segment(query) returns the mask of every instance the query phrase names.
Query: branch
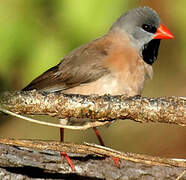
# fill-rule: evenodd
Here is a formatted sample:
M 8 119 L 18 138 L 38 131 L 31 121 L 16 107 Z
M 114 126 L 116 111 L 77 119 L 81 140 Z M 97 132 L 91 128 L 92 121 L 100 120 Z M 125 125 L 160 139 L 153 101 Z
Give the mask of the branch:
M 169 159 L 129 153 L 124 153 L 100 146 L 89 144 L 80 145 L 78 144 L 43 141 L 19 140 L 0 139 L 0 171 L 13 177 L 12 179 L 17 179 L 18 175 L 29 178 L 36 178 L 63 179 L 107 179 L 121 179 L 127 177 L 131 179 L 142 179 L 146 178 L 159 179 L 178 179 L 185 178 L 186 160 L 180 159 Z M 87 118 L 85 126 L 80 126 L 58 125 L 58 127 L 62 127 L 74 129 L 86 129 L 95 126 L 103 125 L 117 119 L 130 119 L 139 122 L 156 122 L 177 124 L 182 126 L 186 125 L 186 97 L 173 97 L 149 98 L 137 96 L 133 97 L 117 96 L 113 96 L 107 95 L 103 96 L 91 95 L 93 96 L 71 95 L 66 95 L 60 92 L 55 93 L 51 93 L 32 91 L 26 92 L 11 92 L 3 93 L 0 97 L 0 111 L 25 119 L 35 121 L 28 117 L 23 117 L 22 114 L 31 115 L 48 115 L 60 118 L 66 118 L 70 120 L 72 117 L 80 119 Z M 64 151 L 70 154 L 75 166 L 75 172 L 72 172 L 67 163 L 62 163 L 58 151 Z M 120 159 L 120 168 L 115 167 L 112 160 L 104 157 L 116 157 Z M 1 178 L 2 173 L 0 173 Z
M 143 155 L 128 153 L 124 153 L 100 146 L 89 144 L 79 145 L 81 144 L 62 143 L 51 141 L 42 141 L 22 140 L 4 139 L 0 139 L 0 162 L 1 172 L 6 171 L 7 174 L 15 173 L 20 176 L 25 176 L 31 178 L 42 178 L 46 177 L 49 179 L 92 179 L 94 176 L 94 179 L 125 179 L 125 177 L 132 179 L 142 179 L 146 178 L 157 179 L 175 179 L 179 177 L 186 177 L 185 171 L 186 165 L 186 160 L 178 159 L 179 160 L 168 159 Z M 55 151 L 63 151 L 68 152 L 75 166 L 75 171 L 73 172 L 66 162 L 62 163 L 59 153 Z M 106 157 L 118 157 L 120 160 L 120 168 L 116 168 L 111 158 L 103 158 Z
M 186 126 L 186 97 L 171 97 L 151 98 L 136 96 L 132 97 L 120 96 L 113 96 L 107 95 L 101 96 L 93 95 L 89 96 L 77 95 L 68 95 L 61 92 L 49 93 L 44 92 L 40 92 L 33 90 L 35 91 L 19 92 L 7 92 L 1 95 L 0 100 L 1 110 L 2 112 L 2 108 L 19 114 L 36 115 L 40 114 L 54 116 L 60 118 L 87 118 L 91 119 L 91 122 L 87 122 L 88 126 L 81 129 L 86 129 L 95 126 L 99 126 L 111 121 L 119 119 L 123 120 L 128 119 L 133 120 L 137 122 L 156 122 L 178 124 L 176 125 Z

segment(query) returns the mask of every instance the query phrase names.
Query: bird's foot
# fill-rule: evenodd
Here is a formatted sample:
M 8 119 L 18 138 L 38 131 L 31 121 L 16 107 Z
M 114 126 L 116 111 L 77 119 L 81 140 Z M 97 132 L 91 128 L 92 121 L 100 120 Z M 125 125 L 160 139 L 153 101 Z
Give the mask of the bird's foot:
M 73 172 L 75 169 L 71 159 L 70 158 L 67 154 L 66 152 L 60 152 L 61 157 L 62 161 L 64 161 L 64 157 L 66 159 L 68 163 L 72 170 Z
M 112 158 L 113 162 L 114 160 L 114 164 L 117 165 L 115 166 L 119 168 L 119 158 L 113 157 Z

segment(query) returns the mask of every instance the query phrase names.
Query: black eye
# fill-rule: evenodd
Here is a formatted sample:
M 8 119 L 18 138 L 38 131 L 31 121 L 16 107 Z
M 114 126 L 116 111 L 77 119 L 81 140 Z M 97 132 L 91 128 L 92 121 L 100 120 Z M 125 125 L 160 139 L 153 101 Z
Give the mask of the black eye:
M 142 27 L 145 31 L 152 33 L 156 33 L 157 29 L 155 26 L 147 24 L 143 24 Z

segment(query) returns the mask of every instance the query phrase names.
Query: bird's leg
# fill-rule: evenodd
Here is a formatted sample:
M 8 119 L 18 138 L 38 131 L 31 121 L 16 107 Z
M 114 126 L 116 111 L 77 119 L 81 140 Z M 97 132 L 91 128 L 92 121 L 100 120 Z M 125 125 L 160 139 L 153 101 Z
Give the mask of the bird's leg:
M 100 134 L 100 133 L 96 127 L 93 127 L 93 129 L 96 135 L 101 146 L 105 146 Z M 116 166 L 119 167 L 119 159 L 115 157 L 112 157 L 113 160 Z
M 61 157 L 62 161 L 64 161 L 64 157 L 65 158 L 73 171 L 74 171 L 74 166 L 70 158 L 67 154 L 66 152 L 60 152 Z M 64 140 L 64 128 L 60 128 L 60 141 L 63 142 Z
M 100 134 L 100 133 L 96 127 L 93 127 L 93 129 L 96 135 L 101 146 L 105 146 Z

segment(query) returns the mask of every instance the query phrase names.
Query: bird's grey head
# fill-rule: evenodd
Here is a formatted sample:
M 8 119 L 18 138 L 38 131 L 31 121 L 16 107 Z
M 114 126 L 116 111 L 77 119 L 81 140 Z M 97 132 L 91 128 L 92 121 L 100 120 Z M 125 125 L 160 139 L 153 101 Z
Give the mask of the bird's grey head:
M 158 51 L 160 43 L 160 39 L 153 39 L 154 34 L 157 32 L 157 29 L 160 25 L 160 19 L 157 13 L 152 9 L 148 7 L 138 7 L 140 8 L 133 9 L 125 13 L 120 17 L 117 20 L 112 26 L 110 30 L 111 31 L 115 30 L 119 28 L 119 30 L 122 30 L 128 34 L 132 43 L 139 51 L 141 56 L 146 63 L 151 64 L 157 59 Z

